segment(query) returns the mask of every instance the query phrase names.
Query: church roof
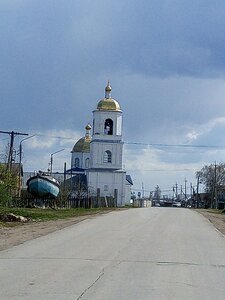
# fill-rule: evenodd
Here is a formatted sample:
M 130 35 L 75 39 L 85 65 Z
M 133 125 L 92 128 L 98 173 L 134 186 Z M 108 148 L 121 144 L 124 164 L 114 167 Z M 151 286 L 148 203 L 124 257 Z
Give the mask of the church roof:
M 97 105 L 97 110 L 108 111 L 121 111 L 120 105 L 116 100 L 111 97 L 111 91 L 112 89 L 109 82 L 108 83 L 105 89 L 105 98 L 99 101 Z
M 89 153 L 90 151 L 90 147 L 91 137 L 90 132 L 91 128 L 90 124 L 87 124 L 86 128 L 85 126 L 86 132 L 86 133 L 85 137 L 80 138 L 75 144 L 71 152 L 74 153 L 72 152 L 76 152 Z
M 99 101 L 97 106 L 97 110 L 112 111 L 121 111 L 120 105 L 119 104 L 115 99 L 111 98 L 105 98 Z
M 130 185 L 133 185 L 133 183 L 132 179 L 130 175 L 126 175 L 126 179 Z
M 72 152 L 81 152 L 86 153 L 90 152 L 90 143 L 91 139 L 87 139 L 84 137 L 82 137 L 82 138 L 78 140 L 74 146 Z

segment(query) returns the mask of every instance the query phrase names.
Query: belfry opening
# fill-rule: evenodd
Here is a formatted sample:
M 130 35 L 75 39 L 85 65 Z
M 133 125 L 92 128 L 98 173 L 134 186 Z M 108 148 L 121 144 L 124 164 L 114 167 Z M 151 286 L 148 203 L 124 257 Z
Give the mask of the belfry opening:
M 105 120 L 104 129 L 104 133 L 108 135 L 113 135 L 113 121 L 111 119 L 107 119 Z

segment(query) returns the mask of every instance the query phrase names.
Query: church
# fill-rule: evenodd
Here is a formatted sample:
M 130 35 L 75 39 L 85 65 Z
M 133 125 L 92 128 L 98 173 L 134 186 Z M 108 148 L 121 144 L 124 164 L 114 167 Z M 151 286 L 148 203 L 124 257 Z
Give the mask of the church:
M 71 170 L 73 173 L 82 174 L 85 178 L 89 192 L 99 197 L 112 197 L 116 200 L 117 206 L 123 206 L 130 203 L 132 180 L 131 178 L 122 167 L 123 152 L 122 129 L 122 122 L 123 114 L 119 103 L 114 99 L 111 96 L 112 89 L 109 81 L 105 89 L 105 97 L 97 103 L 96 109 L 93 112 L 93 122 L 92 126 L 89 124 L 85 127 L 86 131 L 85 136 L 78 140 L 71 151 Z

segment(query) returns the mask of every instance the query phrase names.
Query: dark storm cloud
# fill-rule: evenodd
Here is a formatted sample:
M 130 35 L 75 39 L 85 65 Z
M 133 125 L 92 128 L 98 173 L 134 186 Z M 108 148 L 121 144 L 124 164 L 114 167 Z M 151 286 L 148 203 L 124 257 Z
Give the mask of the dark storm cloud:
M 105 84 L 108 79 L 112 80 L 113 94 L 121 103 L 124 113 L 125 132 L 128 138 L 139 139 L 147 138 L 157 142 L 169 136 L 176 141 L 177 127 L 189 127 L 192 123 L 196 124 L 223 114 L 223 89 L 217 93 L 222 83 L 215 82 L 219 76 L 223 81 L 224 75 L 225 47 L 225 16 L 224 1 L 192 0 L 111 1 L 107 0 L 89 1 L 56 0 L 41 1 L 15 0 L 13 1 L 1 1 L 0 26 L 4 29 L 0 33 L 1 62 L 0 73 L 0 88 L 2 123 L 2 129 L 9 130 L 13 129 L 31 131 L 49 129 L 76 129 L 82 132 L 86 122 L 92 121 L 92 112 L 98 100 L 103 97 Z M 140 125 L 136 127 L 137 112 Z M 219 111 L 216 106 L 220 105 Z

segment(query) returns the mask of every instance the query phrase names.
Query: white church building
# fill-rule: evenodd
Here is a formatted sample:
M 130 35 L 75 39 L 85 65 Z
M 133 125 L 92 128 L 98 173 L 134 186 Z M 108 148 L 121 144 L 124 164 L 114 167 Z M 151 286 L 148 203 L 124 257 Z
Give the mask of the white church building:
M 101 197 L 115 197 L 118 206 L 123 206 L 126 204 L 130 204 L 131 188 L 133 184 L 131 178 L 122 167 L 123 152 L 122 129 L 122 111 L 119 103 L 111 97 L 111 92 L 112 90 L 109 81 L 105 89 L 105 98 L 99 101 L 96 108 L 93 112 L 93 124 L 92 128 L 89 123 L 85 128 L 86 132 L 85 136 L 78 140 L 74 146 L 72 151 L 71 164 L 71 171 L 79 173 L 85 173 L 89 192 Z

